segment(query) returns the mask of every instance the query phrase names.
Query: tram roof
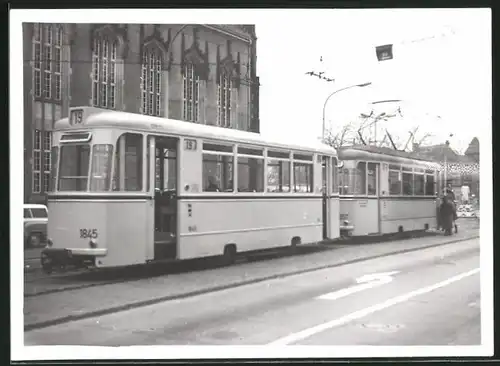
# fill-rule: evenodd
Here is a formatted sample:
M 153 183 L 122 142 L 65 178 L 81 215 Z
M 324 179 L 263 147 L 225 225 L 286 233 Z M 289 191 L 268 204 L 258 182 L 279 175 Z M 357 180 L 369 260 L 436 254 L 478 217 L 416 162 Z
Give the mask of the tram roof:
M 206 125 L 171 119 L 119 111 L 114 111 L 90 107 L 75 107 L 70 110 L 80 109 L 84 111 L 84 122 L 82 127 L 75 127 L 70 122 L 70 118 L 64 118 L 56 122 L 55 129 L 61 132 L 103 127 L 110 128 L 119 128 L 127 130 L 137 130 L 157 133 L 210 139 L 235 143 L 242 143 L 272 147 L 280 149 L 309 151 L 336 156 L 337 152 L 334 148 L 320 142 L 316 141 L 308 143 L 298 142 L 284 139 L 278 142 L 278 141 L 266 138 L 257 133 L 209 125 Z
M 409 152 L 399 151 L 385 147 L 381 147 L 361 145 L 354 145 L 340 148 L 338 151 L 339 159 L 344 160 L 375 160 L 389 163 L 417 165 L 426 165 L 430 168 L 438 168 L 441 166 L 436 162 L 425 159 Z

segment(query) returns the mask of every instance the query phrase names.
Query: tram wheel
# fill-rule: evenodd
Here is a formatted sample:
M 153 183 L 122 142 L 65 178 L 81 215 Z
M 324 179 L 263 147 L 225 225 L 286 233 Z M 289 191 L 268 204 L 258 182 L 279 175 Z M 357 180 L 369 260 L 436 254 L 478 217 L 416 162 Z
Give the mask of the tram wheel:
M 233 244 L 229 244 L 224 247 L 223 258 L 223 265 L 229 266 L 235 263 L 237 250 L 235 245 Z
M 297 253 L 297 246 L 301 244 L 301 238 L 299 237 L 293 237 L 291 241 L 290 251 L 292 255 Z

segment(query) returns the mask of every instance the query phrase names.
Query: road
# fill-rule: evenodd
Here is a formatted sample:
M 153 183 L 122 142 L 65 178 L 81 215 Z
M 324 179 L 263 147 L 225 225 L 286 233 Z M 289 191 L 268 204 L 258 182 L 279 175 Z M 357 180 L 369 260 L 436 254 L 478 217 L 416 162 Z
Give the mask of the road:
M 212 293 L 180 299 L 41 329 L 25 332 L 25 345 L 93 345 L 98 346 L 165 345 L 477 345 L 481 343 L 480 328 L 479 239 L 474 239 L 449 245 L 386 257 L 257 283 Z

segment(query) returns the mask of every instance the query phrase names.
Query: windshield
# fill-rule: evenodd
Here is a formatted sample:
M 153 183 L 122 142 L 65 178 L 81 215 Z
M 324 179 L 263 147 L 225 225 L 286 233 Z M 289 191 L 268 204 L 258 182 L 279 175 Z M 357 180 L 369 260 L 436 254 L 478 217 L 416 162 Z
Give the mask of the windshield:
M 93 145 L 91 180 L 90 191 L 107 191 L 110 189 L 111 163 L 113 148 L 113 146 L 109 144 L 105 145 L 100 144 L 100 145 Z
M 89 180 L 89 167 L 91 156 L 91 146 L 88 144 L 61 145 L 60 151 L 59 178 L 58 191 L 87 191 L 87 184 Z M 90 185 L 89 190 L 94 192 L 107 191 L 110 189 L 111 163 L 113 148 L 112 144 L 97 144 L 92 146 L 92 158 L 90 176 Z
M 58 191 L 86 191 L 87 187 L 90 152 L 90 144 L 79 144 L 77 145 L 67 145 L 61 146 L 60 153 L 60 161 L 59 178 Z

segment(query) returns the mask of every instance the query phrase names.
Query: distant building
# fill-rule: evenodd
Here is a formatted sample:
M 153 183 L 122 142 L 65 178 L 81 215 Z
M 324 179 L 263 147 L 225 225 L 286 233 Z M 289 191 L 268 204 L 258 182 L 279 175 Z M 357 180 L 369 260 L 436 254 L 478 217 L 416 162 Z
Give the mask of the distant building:
M 24 89 L 25 202 L 44 202 L 50 179 L 51 143 L 54 121 L 67 116 L 69 107 L 76 106 L 90 106 L 150 115 L 255 132 L 260 132 L 259 113 L 259 79 L 256 74 L 256 34 L 254 25 L 187 25 L 105 24 L 40 24 L 24 23 L 23 27 Z
M 447 182 L 451 184 L 455 191 L 459 192 L 461 186 L 466 185 L 470 186 L 470 192 L 479 198 L 479 179 L 480 175 L 479 156 L 479 140 L 475 137 L 469 145 L 463 156 L 459 154 L 451 148 L 448 141 L 444 144 L 428 146 L 420 146 L 417 144 L 413 144 L 413 152 L 419 156 L 425 158 L 441 163 L 443 167 L 446 160 L 447 172 Z

